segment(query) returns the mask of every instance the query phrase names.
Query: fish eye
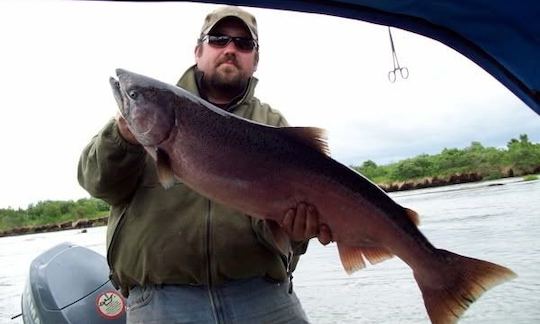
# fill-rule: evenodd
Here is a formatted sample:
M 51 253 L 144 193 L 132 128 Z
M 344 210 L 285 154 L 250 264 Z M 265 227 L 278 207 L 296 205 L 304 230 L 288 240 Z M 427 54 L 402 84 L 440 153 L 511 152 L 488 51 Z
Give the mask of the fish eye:
M 132 90 L 128 91 L 128 96 L 132 99 L 137 99 L 138 95 L 138 92 L 135 90 Z

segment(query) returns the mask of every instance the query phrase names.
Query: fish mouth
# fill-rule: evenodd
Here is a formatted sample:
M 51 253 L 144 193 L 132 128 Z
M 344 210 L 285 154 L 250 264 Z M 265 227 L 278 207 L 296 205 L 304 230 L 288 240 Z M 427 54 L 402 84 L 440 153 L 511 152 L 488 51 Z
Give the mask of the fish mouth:
M 121 114 L 126 118 L 126 114 L 121 90 L 120 83 L 118 80 L 113 77 L 110 77 L 109 80 L 113 93 L 113 95 L 118 105 Z

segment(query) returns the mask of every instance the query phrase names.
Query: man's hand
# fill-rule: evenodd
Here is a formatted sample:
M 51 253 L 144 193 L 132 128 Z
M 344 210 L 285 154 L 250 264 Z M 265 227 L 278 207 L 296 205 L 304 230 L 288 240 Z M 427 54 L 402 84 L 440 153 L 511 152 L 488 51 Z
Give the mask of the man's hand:
M 316 208 L 311 205 L 307 205 L 304 203 L 300 203 L 294 208 L 288 210 L 285 215 L 281 225 L 286 233 L 287 233 L 292 241 L 305 241 L 317 236 L 320 243 L 326 245 L 332 241 L 332 237 L 330 229 L 326 224 L 319 224 L 319 215 Z
M 119 113 L 115 117 L 119 132 L 123 139 L 132 144 L 139 144 L 139 143 L 133 134 L 129 129 L 127 125 L 127 122 L 123 116 Z

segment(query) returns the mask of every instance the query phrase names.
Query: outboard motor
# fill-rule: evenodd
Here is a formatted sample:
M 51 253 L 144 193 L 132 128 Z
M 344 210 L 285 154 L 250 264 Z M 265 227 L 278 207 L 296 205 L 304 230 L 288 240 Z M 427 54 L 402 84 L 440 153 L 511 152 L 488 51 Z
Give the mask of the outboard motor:
M 109 270 L 105 257 L 89 249 L 69 243 L 61 243 L 38 256 L 31 264 L 29 275 L 22 297 L 22 316 L 25 324 L 54 323 L 126 323 L 125 300 L 113 286 L 108 278 Z

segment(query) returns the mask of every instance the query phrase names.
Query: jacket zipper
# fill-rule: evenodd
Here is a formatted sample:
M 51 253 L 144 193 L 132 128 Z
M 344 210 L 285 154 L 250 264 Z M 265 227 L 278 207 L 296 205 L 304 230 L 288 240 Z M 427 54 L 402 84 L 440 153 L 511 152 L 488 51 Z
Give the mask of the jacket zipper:
M 207 275 L 208 285 L 211 289 L 212 283 L 212 260 L 211 255 L 212 257 L 211 242 L 212 244 L 211 235 L 211 227 L 212 223 L 211 216 L 211 208 L 212 210 L 211 201 L 207 199 L 207 203 L 206 226 L 206 246 L 207 268 Z
M 213 262 L 212 261 L 212 203 L 209 199 L 207 204 L 206 227 L 206 246 L 207 268 L 207 277 L 208 281 L 207 288 L 211 307 L 214 317 L 216 323 L 223 323 L 222 317 L 219 311 L 218 299 L 214 292 L 213 288 L 212 271 Z

